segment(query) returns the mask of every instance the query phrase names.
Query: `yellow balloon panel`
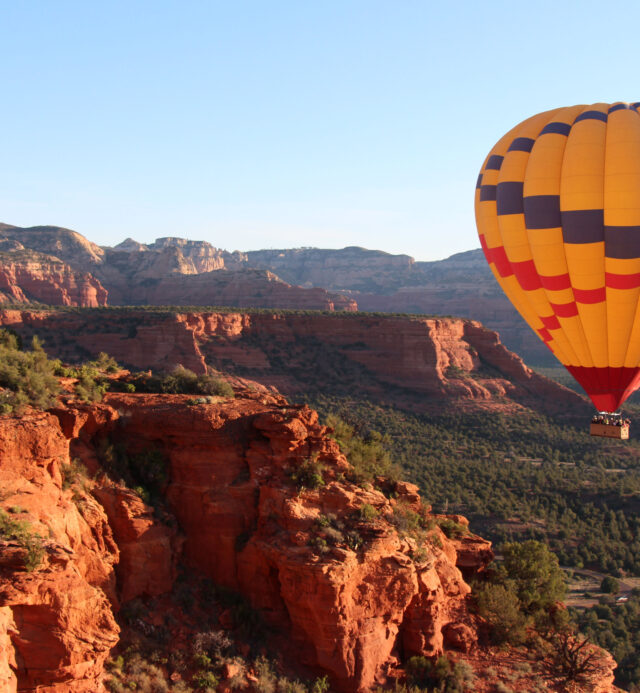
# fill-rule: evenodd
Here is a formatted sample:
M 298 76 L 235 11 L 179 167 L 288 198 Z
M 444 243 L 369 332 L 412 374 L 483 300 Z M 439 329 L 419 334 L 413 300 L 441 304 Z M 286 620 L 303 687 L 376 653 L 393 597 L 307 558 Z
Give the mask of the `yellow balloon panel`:
M 538 335 L 578 379 L 599 408 L 616 408 L 640 382 L 640 125 L 639 104 L 612 103 L 587 106 L 582 105 L 545 112 L 518 125 L 499 141 L 484 163 L 477 185 L 476 216 L 483 250 L 500 285 Z

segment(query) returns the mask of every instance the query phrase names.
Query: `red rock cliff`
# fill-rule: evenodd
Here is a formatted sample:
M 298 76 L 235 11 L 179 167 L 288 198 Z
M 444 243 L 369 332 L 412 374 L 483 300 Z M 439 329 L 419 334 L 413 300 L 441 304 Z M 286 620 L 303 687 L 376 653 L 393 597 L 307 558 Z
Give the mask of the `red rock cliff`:
M 75 270 L 54 258 L 44 256 L 40 259 L 28 258 L 19 259 L 12 254 L 0 253 L 0 303 L 22 303 L 37 302 L 53 305 L 92 307 L 107 305 L 107 292 L 98 280 L 88 273 Z
M 372 488 L 362 488 L 343 479 L 350 467 L 311 410 L 269 396 L 194 404 L 184 395 L 112 395 L 102 405 L 62 405 L 54 414 L 34 413 L 20 419 L 0 417 L 0 506 L 8 515 L 22 517 L 43 540 L 43 561 L 30 573 L 23 568 L 24 550 L 18 542 L 3 540 L 0 564 L 0 679 L 6 690 L 101 691 L 102 664 L 119 635 L 113 615 L 120 602 L 141 595 L 155 596 L 172 588 L 176 560 L 245 595 L 274 624 L 288 633 L 297 659 L 330 676 L 335 690 L 365 691 L 396 668 L 400 657 L 453 652 L 456 659 L 478 660 L 478 625 L 469 608 L 469 588 L 459 568 L 470 574 L 481 569 L 491 557 L 490 544 L 472 535 L 449 541 L 410 484 L 397 484 L 393 500 Z M 80 457 L 91 471 L 99 471 L 98 451 L 106 436 L 133 452 L 158 448 L 168 461 L 169 479 L 165 495 L 184 535 L 159 522 L 134 493 L 100 475 L 85 486 L 67 483 L 69 455 Z M 301 491 L 295 477 L 309 458 L 318 461 L 323 479 L 314 489 Z M 425 519 L 423 532 L 400 532 L 394 519 L 410 510 Z M 602 681 L 611 680 L 612 663 L 608 660 Z
M 179 363 L 201 374 L 207 365 L 275 387 L 288 394 L 348 382 L 359 391 L 390 400 L 413 396 L 413 406 L 425 408 L 456 402 L 471 406 L 501 406 L 510 400 L 556 413 L 571 411 L 583 416 L 589 409 L 585 401 L 573 392 L 529 369 L 520 358 L 501 345 L 498 335 L 476 322 L 450 318 L 416 318 L 391 316 L 255 313 L 158 313 L 128 310 L 92 314 L 16 311 L 0 311 L 0 323 L 27 334 L 41 335 L 49 352 L 68 360 L 105 350 L 123 363 L 139 368 L 167 369 Z

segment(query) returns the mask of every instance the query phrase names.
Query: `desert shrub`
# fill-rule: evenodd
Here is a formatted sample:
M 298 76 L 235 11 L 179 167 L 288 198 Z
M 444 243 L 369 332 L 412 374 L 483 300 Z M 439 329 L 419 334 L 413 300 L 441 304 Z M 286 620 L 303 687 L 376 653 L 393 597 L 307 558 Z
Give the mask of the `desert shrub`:
M 229 383 L 219 378 L 217 378 L 211 375 L 200 375 L 197 380 L 197 385 L 200 393 L 206 395 L 228 397 L 234 397 L 234 393 L 233 389 Z
M 327 675 L 319 678 L 315 679 L 311 687 L 311 693 L 326 693 L 329 691 L 330 687 L 329 681 Z
M 377 510 L 373 505 L 368 503 L 364 503 L 358 510 L 358 515 L 360 520 L 364 522 L 371 522 L 380 515 Z
M 432 662 L 424 656 L 413 656 L 405 663 L 405 667 L 410 685 L 415 685 L 422 686 L 427 684 L 429 675 L 433 668 Z
M 310 489 L 316 489 L 322 487 L 325 483 L 323 477 L 324 466 L 317 459 L 307 458 L 295 469 L 291 473 L 290 478 L 296 485 L 299 490 Z
M 212 692 L 216 690 L 219 684 L 219 679 L 212 671 L 201 671 L 193 676 L 192 681 L 197 690 L 211 690 Z
M 107 666 L 110 672 L 110 678 L 105 681 L 105 686 L 111 691 L 115 692 L 136 690 L 141 693 L 168 693 L 170 688 L 164 672 L 161 668 L 143 658 L 139 653 L 133 653 L 129 658 L 119 658 L 119 666 L 114 665 L 114 661 Z
M 401 535 L 405 535 L 412 536 L 417 539 L 422 539 L 426 531 L 430 528 L 429 523 L 425 517 L 412 509 L 405 503 L 397 503 L 393 508 L 393 515 L 391 520 Z
M 206 654 L 202 652 L 198 652 L 192 656 L 192 660 L 195 666 L 205 669 L 209 668 L 212 664 L 211 658 Z
M 109 388 L 109 383 L 105 377 L 92 365 L 88 364 L 82 364 L 76 371 L 77 382 L 75 385 L 75 393 L 82 401 L 95 402 L 101 401 L 104 394 Z
M 453 674 L 455 679 L 460 682 L 472 684 L 476 679 L 476 675 L 471 665 L 465 661 L 457 661 L 453 667 Z
M 409 686 L 419 687 L 418 689 L 436 690 L 451 693 L 461 693 L 464 689 L 464 684 L 473 681 L 475 677 L 470 667 L 461 667 L 451 662 L 444 654 L 433 661 L 423 656 L 413 656 L 405 664 Z
M 514 693 L 513 689 L 503 682 L 502 681 L 498 681 L 495 685 L 495 693 Z
M 97 446 L 98 457 L 104 470 L 113 478 L 120 481 L 140 495 L 144 501 L 153 505 L 160 505 L 162 500 L 162 490 L 168 478 L 168 461 L 163 453 L 154 447 L 138 452 L 130 452 L 122 445 L 105 438 Z
M 511 587 L 517 596 L 525 613 L 532 614 L 538 611 L 546 611 L 564 598 L 566 590 L 565 580 L 557 558 L 546 545 L 538 541 L 531 540 L 524 542 L 514 542 L 502 545 L 501 549 L 504 559 L 500 571 L 500 579 Z
M 323 528 L 322 536 L 328 543 L 332 545 L 336 545 L 344 543 L 345 539 L 343 532 L 335 527 L 330 527 Z
M 96 360 L 95 360 L 89 364 L 99 370 L 108 373 L 114 373 L 121 369 L 120 367 L 115 359 L 104 352 L 100 352 Z
M 541 637 L 547 639 L 557 632 L 563 632 L 569 629 L 568 616 L 565 610 L 556 608 L 556 604 L 561 601 L 565 593 L 564 576 L 559 566 L 557 558 L 543 543 L 532 541 L 506 544 L 501 547 L 504 559 L 501 565 L 489 571 L 487 581 L 476 584 L 474 591 L 479 612 L 491 626 L 491 636 L 494 642 L 518 644 L 527 640 L 526 629 L 530 624 Z
M 458 538 L 468 534 L 468 529 L 463 525 L 449 518 L 438 518 L 436 521 L 439 527 L 448 538 Z
M 330 549 L 329 545 L 327 541 L 324 537 L 315 536 L 310 539 L 309 544 L 316 552 L 320 554 L 327 553 Z
M 69 464 L 64 464 L 61 466 L 62 484 L 63 491 L 74 485 L 77 485 L 84 489 L 86 489 L 88 481 L 88 473 L 84 464 L 77 458 L 73 458 Z
M 419 547 L 412 551 L 411 557 L 417 564 L 421 564 L 425 562 L 429 558 L 429 553 L 425 547 Z
M 369 431 L 364 437 L 357 434 L 355 428 L 335 414 L 331 413 L 327 415 L 325 422 L 333 431 L 330 435 L 335 439 L 352 466 L 349 478 L 356 483 L 372 482 L 377 475 L 393 479 L 399 478 L 399 470 L 392 462 L 388 448 L 390 444 L 389 438 L 376 431 Z
M 345 540 L 348 547 L 353 550 L 356 551 L 363 546 L 364 541 L 362 536 L 355 530 L 349 530 L 345 535 Z
M 37 336 L 33 338 L 31 351 L 20 350 L 19 342 L 15 335 L 0 328 L 0 414 L 8 414 L 14 411 L 20 412 L 27 405 L 43 409 L 53 406 L 60 391 L 59 383 L 54 374 L 57 363 L 48 359 Z
M 176 368 L 163 378 L 161 386 L 162 391 L 166 393 L 176 394 L 180 393 L 187 394 L 197 394 L 197 383 L 198 377 L 194 372 L 178 364 Z
M 170 373 L 163 375 L 139 373 L 132 377 L 130 383 L 137 392 L 145 392 L 171 394 L 187 394 L 211 396 L 234 397 L 234 391 L 230 384 L 222 379 L 209 374 L 196 375 L 193 371 L 178 364 Z
M 278 693 L 308 693 L 307 686 L 303 683 L 297 680 L 291 681 L 285 677 L 280 677 L 277 681 L 276 688 Z
M 253 685 L 258 693 L 276 693 L 277 677 L 270 662 L 264 657 L 259 657 L 254 664 L 254 668 L 257 680 Z
M 8 515 L 5 511 L 0 510 L 0 539 L 16 541 L 25 551 L 23 561 L 25 569 L 30 572 L 34 570 L 40 566 L 44 553 L 43 539 L 35 533 L 29 523 L 25 520 L 15 520 Z
M 197 633 L 193 640 L 192 648 L 195 655 L 202 655 L 208 657 L 210 661 L 218 662 L 233 649 L 233 643 L 223 630 L 216 631 L 206 631 Z
M 332 526 L 337 519 L 337 517 L 333 514 L 329 514 L 325 515 L 321 514 L 316 518 L 315 523 L 319 528 L 323 528 Z
M 508 642 L 514 644 L 521 643 L 525 637 L 525 630 L 528 620 L 522 610 L 520 601 L 513 590 L 502 584 L 482 583 L 476 588 L 475 593 L 479 614 L 490 624 L 492 641 L 497 644 Z

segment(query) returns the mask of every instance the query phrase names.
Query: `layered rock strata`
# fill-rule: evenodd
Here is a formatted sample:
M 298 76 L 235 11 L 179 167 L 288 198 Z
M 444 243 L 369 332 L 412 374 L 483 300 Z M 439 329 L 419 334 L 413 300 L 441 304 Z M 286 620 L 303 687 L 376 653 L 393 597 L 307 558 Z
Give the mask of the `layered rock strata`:
M 52 257 L 30 252 L 3 252 L 0 245 L 0 303 L 28 303 L 35 302 L 53 305 L 92 307 L 106 306 L 108 293 L 99 281 L 87 272 L 81 272 Z
M 41 537 L 42 555 L 31 571 L 26 570 L 24 542 L 0 537 L 0 680 L 7 691 L 102 691 L 103 663 L 119 637 L 114 614 L 129 599 L 163 594 L 172 588 L 177 562 L 243 595 L 295 644 L 296 659 L 321 674 L 328 674 L 336 691 L 366 691 L 398 671 L 399 662 L 412 655 L 436 656 L 444 651 L 456 659 L 479 659 L 478 622 L 470 607 L 469 588 L 461 573 L 478 574 L 492 557 L 489 543 L 469 533 L 455 540 L 447 539 L 411 484 L 397 483 L 392 498 L 371 486 L 363 487 L 349 482 L 350 466 L 310 408 L 289 405 L 283 398 L 247 391 L 244 396 L 202 404 L 180 395 L 108 395 L 104 403 L 91 405 L 69 402 L 50 413 L 31 413 L 20 418 L 0 416 L 0 506 L 6 515 L 21 518 L 33 536 Z M 155 449 L 166 461 L 165 499 L 178 525 L 164 523 L 136 495 L 104 474 L 105 444 L 118 445 L 130 455 Z M 94 479 L 70 477 L 71 457 L 80 458 Z M 421 519 L 419 531 L 398 529 L 409 512 Z M 604 657 L 601 683 L 612 679 L 611 662 Z
M 0 311 L 0 324 L 16 330 L 26 337 L 35 334 L 43 338 L 48 352 L 65 360 L 75 360 L 104 351 L 132 367 L 167 370 L 179 363 L 201 374 L 209 366 L 274 387 L 286 393 L 307 392 L 334 385 L 336 390 L 348 386 L 391 402 L 412 394 L 414 408 L 441 407 L 463 402 L 472 406 L 497 407 L 516 402 L 551 413 L 584 416 L 590 409 L 584 400 L 573 392 L 529 369 L 520 358 L 501 345 L 498 335 L 472 320 L 385 316 L 257 313 L 184 313 L 137 311 L 133 309 L 112 312 L 76 314 L 40 311 Z

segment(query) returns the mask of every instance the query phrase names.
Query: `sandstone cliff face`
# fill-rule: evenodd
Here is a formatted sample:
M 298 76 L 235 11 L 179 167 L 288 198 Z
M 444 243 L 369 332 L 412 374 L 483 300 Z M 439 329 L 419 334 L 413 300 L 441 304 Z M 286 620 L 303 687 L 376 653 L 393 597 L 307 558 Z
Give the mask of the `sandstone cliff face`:
M 429 547 L 429 558 L 417 562 L 411 558 L 417 543 L 410 537 L 402 538 L 388 521 L 393 515 L 393 504 L 380 492 L 337 481 L 338 475 L 348 470 L 348 464 L 310 409 L 285 406 L 261 413 L 254 402 L 238 402 L 223 409 L 203 406 L 175 410 L 170 418 L 166 414 L 167 396 L 147 396 L 148 405 L 139 407 L 135 396 L 109 396 L 109 403 L 125 414 L 121 435 L 141 446 L 160 445 L 171 461 L 171 482 L 166 495 L 185 535 L 185 561 L 218 583 L 242 592 L 274 623 L 289 629 L 306 664 L 330 673 L 335 685 L 344 691 L 367 690 L 377 677 L 382 679 L 391 654 L 402 643 L 406 651 L 432 655 L 443 651 L 448 622 L 472 621 L 465 601 L 469 590 L 456 566 L 456 551 L 436 529 L 444 548 Z M 365 542 L 360 550 L 349 549 L 345 542 L 323 554 L 308 544 L 318 533 L 317 519 L 329 514 L 359 530 Z M 298 493 L 289 475 L 312 455 L 326 467 L 326 485 L 318 490 Z M 357 520 L 358 509 L 367 502 L 377 509 L 381 519 L 370 526 Z M 407 486 L 406 493 L 415 495 L 415 488 Z M 469 648 L 475 638 L 471 627 Z M 395 503 L 403 503 L 402 492 Z
M 387 293 L 392 289 L 401 285 L 401 277 L 412 276 L 417 268 L 414 259 L 406 255 L 393 255 L 381 251 L 364 249 L 359 247 L 348 247 L 341 250 L 332 250 L 313 248 L 281 249 L 250 251 L 245 253 L 247 266 L 271 270 L 290 283 L 302 286 L 320 286 L 337 290 L 380 292 Z
M 442 261 L 416 262 L 412 257 L 353 247 L 336 250 L 306 248 L 228 253 L 205 242 L 172 237 L 157 239 L 153 244 L 144 244 L 128 239 L 114 248 L 100 248 L 73 231 L 56 227 L 34 227 L 26 230 L 0 223 L 0 240 L 19 242 L 25 247 L 55 256 L 80 273 L 92 272 L 92 280 L 107 288 L 111 305 L 225 305 L 229 306 L 327 310 L 355 310 L 450 315 L 477 320 L 500 333 L 505 344 L 535 365 L 557 365 L 554 357 L 520 317 L 498 287 L 480 249 L 457 254 Z M 52 305 L 61 304 L 55 290 L 43 294 Z M 17 293 L 10 300 L 23 300 Z
M 22 564 L 24 551 L 16 541 L 0 539 L 0 681 L 6 691 L 37 690 L 49 693 L 102 691 L 103 662 L 119 637 L 114 615 L 121 603 L 135 597 L 160 595 L 172 588 L 177 561 L 242 594 L 285 634 L 296 650 L 296 660 L 330 676 L 334 690 L 364 692 L 396 672 L 400 659 L 416 654 L 432 656 L 447 651 L 483 670 L 482 649 L 478 644 L 478 622 L 469 607 L 469 589 L 461 570 L 471 577 L 493 558 L 489 543 L 470 533 L 454 541 L 445 536 L 411 484 L 397 483 L 393 499 L 372 487 L 364 488 L 344 480 L 350 466 L 310 408 L 290 405 L 281 397 L 247 393 L 246 397 L 199 405 L 180 395 L 108 395 L 103 404 L 89 405 L 69 402 L 50 413 L 33 413 L 21 418 L 0 417 L 0 508 L 24 519 L 44 539 L 42 563 L 29 573 Z M 99 473 L 105 439 L 121 445 L 132 454 L 155 448 L 167 461 L 168 480 L 163 492 L 180 529 L 161 522 L 135 494 Z M 324 481 L 311 489 L 301 488 L 295 477 L 309 458 L 317 461 Z M 71 456 L 80 458 L 97 479 L 70 485 L 66 467 Z M 399 531 L 396 518 L 409 510 L 426 519 L 424 532 Z M 601 691 L 611 691 L 613 663 L 602 655 Z M 510 670 L 506 660 L 496 665 Z
M 23 303 L 38 302 L 50 305 L 58 305 L 92 307 L 105 306 L 107 302 L 107 292 L 100 282 L 89 273 L 76 271 L 69 266 L 54 258 L 36 253 L 25 253 L 19 249 L 15 252 L 0 252 L 0 303 Z
M 417 262 L 407 255 L 396 255 L 359 248 L 332 250 L 309 248 L 252 251 L 246 254 L 247 265 L 271 270 L 290 283 L 305 286 L 321 286 L 330 291 L 343 291 L 357 301 L 360 310 L 457 316 L 480 321 L 491 329 L 499 332 L 504 343 L 523 357 L 529 363 L 555 365 L 555 360 L 544 345 L 525 323 L 503 294 L 492 274 L 480 249 L 459 253 L 441 261 Z
M 79 692 L 92 693 L 103 690 L 104 662 L 118 640 L 119 628 L 113 615 L 121 602 L 137 596 L 160 594 L 172 587 L 180 544 L 175 531 L 159 522 L 134 493 L 105 479 L 88 486 L 68 483 L 72 457 L 80 457 L 97 472 L 95 452 L 86 442 L 93 433 L 110 429 L 119 414 L 108 406 L 81 406 L 76 410 L 58 409 L 54 414 L 33 412 L 22 417 L 0 417 L 0 507 L 12 521 L 20 521 L 43 548 L 41 560 L 30 573 L 24 566 L 25 550 L 20 542 L 0 534 L 0 690 L 9 693 L 18 690 L 35 690 L 51 693 Z
M 105 659 L 118 639 L 118 630 L 107 595 L 114 595 L 113 565 L 118 557 L 106 517 L 96 502 L 86 495 L 76 504 L 62 486 L 62 465 L 69 462 L 68 445 L 55 417 L 50 414 L 35 413 L 20 419 L 0 417 L 0 482 L 3 509 L 13 508 L 13 516 L 27 523 L 33 533 L 43 537 L 44 553 L 41 564 L 31 573 L 22 568 L 23 549 L 14 541 L 0 538 L 0 604 L 4 618 L 0 619 L 0 643 L 4 643 L 4 667 L 0 656 L 0 673 L 8 682 L 5 691 L 25 690 L 70 691 L 94 691 L 99 689 Z M 16 674 L 7 676 L 7 665 Z
M 321 288 L 302 288 L 289 285 L 268 271 L 246 269 L 241 271 L 213 271 L 202 273 L 177 272 L 172 274 L 157 272 L 145 279 L 141 279 L 142 272 L 127 283 L 107 280 L 106 275 L 111 266 L 100 273 L 112 293 L 112 305 L 215 305 L 266 308 L 335 311 L 357 311 L 357 304 L 352 298 L 337 294 L 332 294 Z
M 0 238 L 5 238 L 16 241 L 26 248 L 58 258 L 73 267 L 77 266 L 84 271 L 90 271 L 91 267 L 102 262 L 104 253 L 101 247 L 89 241 L 82 235 L 69 229 L 53 226 L 38 226 L 26 228 L 17 227 L 6 224 L 0 224 Z
M 27 336 L 39 334 L 50 353 L 69 361 L 104 350 L 122 362 L 138 368 L 169 369 L 180 363 L 200 374 L 209 366 L 271 386 L 285 393 L 307 392 L 319 389 L 351 387 L 385 401 L 399 401 L 411 396 L 411 406 L 420 409 L 453 406 L 503 407 L 515 402 L 552 413 L 584 415 L 589 409 L 582 397 L 529 369 L 519 357 L 505 349 L 497 335 L 476 322 L 454 319 L 363 316 L 227 313 L 157 313 L 129 310 L 95 316 L 52 312 L 0 311 L 0 325 L 8 325 Z
M 266 270 L 247 268 L 244 256 L 216 249 L 208 243 L 177 238 L 162 238 L 147 246 L 128 239 L 114 248 L 100 248 L 73 231 L 56 227 L 36 227 L 24 229 L 2 224 L 0 228 L 0 301 L 24 302 L 37 301 L 52 305 L 78 305 L 91 307 L 106 304 L 108 292 L 110 305 L 224 305 L 288 309 L 337 310 L 357 310 L 356 300 L 338 293 L 332 294 L 321 288 L 302 288 L 288 284 Z M 30 261 L 25 263 L 25 247 Z

